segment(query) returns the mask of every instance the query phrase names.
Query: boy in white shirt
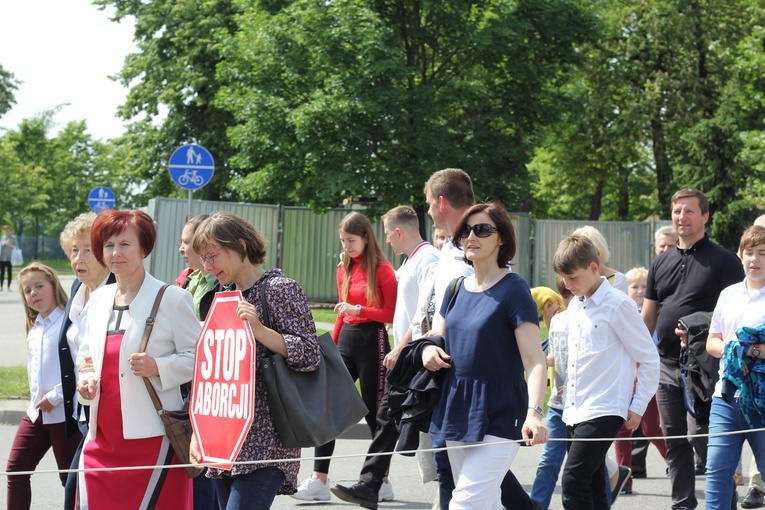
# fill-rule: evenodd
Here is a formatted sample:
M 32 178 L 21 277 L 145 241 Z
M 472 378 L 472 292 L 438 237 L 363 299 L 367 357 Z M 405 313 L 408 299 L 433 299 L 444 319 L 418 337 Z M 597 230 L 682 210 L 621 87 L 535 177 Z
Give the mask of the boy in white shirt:
M 571 300 L 568 310 L 567 338 L 568 344 L 568 375 L 563 415 L 568 437 L 572 439 L 562 477 L 563 505 L 566 510 L 609 509 L 603 472 L 606 454 L 611 444 L 611 439 L 597 442 L 579 442 L 575 439 L 614 438 L 623 424 L 632 431 L 638 426 L 647 406 L 657 389 L 659 374 L 659 360 L 657 351 L 634 303 L 627 295 L 613 288 L 600 277 L 598 252 L 592 242 L 584 236 L 572 235 L 561 242 L 553 258 L 553 268 L 576 298 Z
M 724 398 L 722 388 L 726 365 L 721 358 L 720 365 L 720 378 L 715 387 L 710 414 L 705 496 L 706 508 L 711 510 L 731 508 L 735 488 L 733 476 L 740 458 L 744 440 L 748 441 L 760 472 L 765 468 L 765 432 L 754 431 L 743 434 L 721 435 L 729 432 L 751 429 L 744 417 L 738 394 Z M 721 293 L 713 313 L 706 345 L 707 351 L 715 357 L 723 358 L 726 343 L 737 339 L 736 331 L 742 327 L 759 328 L 765 323 L 765 228 L 753 225 L 741 237 L 739 252 L 746 276 L 743 281 L 725 288 Z M 747 351 L 747 357 L 765 358 L 765 349 L 756 344 Z

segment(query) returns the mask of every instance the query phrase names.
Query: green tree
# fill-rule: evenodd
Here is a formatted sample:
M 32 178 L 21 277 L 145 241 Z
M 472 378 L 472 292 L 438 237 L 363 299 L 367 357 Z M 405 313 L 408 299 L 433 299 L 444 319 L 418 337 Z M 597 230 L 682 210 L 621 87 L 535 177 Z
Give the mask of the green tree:
M 635 218 L 636 211 L 646 215 L 655 212 L 668 218 L 671 194 L 679 187 L 694 185 L 710 192 L 713 212 L 727 207 L 733 197 L 730 192 L 744 181 L 735 182 L 731 176 L 745 174 L 746 170 L 736 168 L 741 145 L 736 132 L 745 128 L 735 107 L 722 105 L 737 87 L 730 85 L 736 65 L 749 66 L 754 61 L 751 53 L 736 64 L 738 45 L 762 23 L 756 1 L 744 0 L 720 3 L 709 0 L 627 0 L 597 4 L 603 24 L 602 37 L 582 48 L 586 58 L 581 70 L 579 86 L 571 89 L 572 103 L 582 106 L 555 128 L 556 136 L 547 138 L 541 156 L 551 153 L 558 155 L 556 174 L 561 173 L 560 182 L 574 185 L 578 204 L 590 203 L 590 218 L 597 219 L 603 209 L 605 218 Z M 543 191 L 539 214 L 543 216 L 551 209 L 544 206 L 562 190 L 554 187 Z M 546 172 L 548 167 L 540 164 L 531 166 Z
M 765 85 L 761 79 L 765 70 L 765 52 L 762 47 L 765 36 L 765 8 L 753 3 L 745 12 L 747 33 L 737 45 L 725 51 L 725 76 L 702 119 L 683 134 L 683 155 L 677 166 L 676 179 L 681 186 L 692 186 L 704 190 L 710 199 L 711 224 L 709 234 L 722 244 L 732 249 L 737 249 L 741 234 L 765 208 L 761 192 L 765 183 L 765 169 L 762 164 L 765 109 Z
M 230 189 L 243 199 L 309 205 L 317 209 L 334 206 L 349 196 L 373 197 L 377 208 L 422 201 L 422 185 L 432 171 L 449 166 L 463 167 L 473 177 L 478 199 L 497 198 L 514 210 L 531 210 L 526 164 L 542 128 L 556 120 L 565 106 L 559 88 L 579 58 L 576 49 L 596 27 L 593 18 L 575 2 L 561 0 L 519 1 L 340 0 L 331 2 L 300 0 L 255 4 L 239 17 L 239 31 L 223 40 L 224 58 L 219 67 L 219 76 L 226 84 L 217 103 L 235 116 L 237 124 L 228 131 L 238 152 L 232 161 L 244 175 L 231 183 Z
M 23 120 L 17 129 L 8 131 L 0 139 L 0 162 L 4 169 L 4 178 L 0 184 L 0 212 L 14 223 L 17 234 L 58 236 L 64 224 L 78 214 L 88 210 L 87 196 L 90 190 L 97 185 L 104 184 L 114 188 L 120 197 L 129 195 L 131 181 L 119 171 L 125 161 L 123 149 L 107 141 L 95 140 L 89 135 L 84 121 L 73 121 L 64 126 L 56 136 L 48 136 L 53 126 L 52 117 L 58 112 L 54 108 L 37 117 Z
M 19 83 L 15 78 L 13 74 L 6 70 L 0 64 L 0 117 L 12 109 L 13 105 L 16 103 L 14 95 L 14 91 L 17 90 Z
M 228 162 L 232 154 L 225 131 L 234 124 L 233 115 L 213 104 L 220 86 L 216 76 L 216 66 L 221 60 L 221 45 L 216 36 L 218 32 L 228 33 L 235 29 L 235 15 L 239 12 L 235 2 L 228 0 L 157 0 L 149 2 L 138 2 L 131 0 L 95 0 L 96 5 L 116 7 L 115 22 L 130 16 L 135 18 L 135 40 L 140 52 L 129 55 L 116 79 L 130 90 L 125 103 L 117 112 L 121 117 L 132 122 L 127 135 L 119 142 L 125 152 L 132 154 L 130 173 L 136 187 L 141 188 L 146 196 L 182 196 L 185 192 L 173 184 L 167 169 L 168 160 L 174 149 L 185 143 L 198 143 L 209 149 L 216 161 L 215 177 L 210 184 L 198 192 L 198 198 L 211 199 L 230 198 L 231 194 L 226 187 L 232 175 Z

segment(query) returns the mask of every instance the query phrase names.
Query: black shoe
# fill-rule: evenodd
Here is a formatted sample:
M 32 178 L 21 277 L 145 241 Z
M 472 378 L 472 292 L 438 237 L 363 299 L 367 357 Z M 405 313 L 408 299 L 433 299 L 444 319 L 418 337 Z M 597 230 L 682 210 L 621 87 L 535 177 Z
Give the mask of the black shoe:
M 625 495 L 632 495 L 633 493 L 632 487 L 626 486 L 622 489 L 622 491 L 621 493 Z
M 645 469 L 635 468 L 633 465 L 632 472 L 632 478 L 635 479 L 643 479 L 647 478 L 647 473 Z
M 621 465 L 618 468 L 618 476 L 616 484 L 612 492 L 611 505 L 615 502 L 625 485 L 629 478 L 631 474 L 631 469 L 625 466 Z
M 364 508 L 375 510 L 378 508 L 378 491 L 374 490 L 366 484 L 362 482 L 358 482 L 349 488 L 342 485 L 336 485 L 330 489 L 333 494 L 340 499 L 347 502 L 357 504 Z
M 697 465 L 695 467 L 695 475 L 700 476 L 705 475 L 705 466 Z
M 765 505 L 765 494 L 756 487 L 751 487 L 749 491 L 743 500 L 741 504 L 741 508 L 757 508 L 761 507 Z

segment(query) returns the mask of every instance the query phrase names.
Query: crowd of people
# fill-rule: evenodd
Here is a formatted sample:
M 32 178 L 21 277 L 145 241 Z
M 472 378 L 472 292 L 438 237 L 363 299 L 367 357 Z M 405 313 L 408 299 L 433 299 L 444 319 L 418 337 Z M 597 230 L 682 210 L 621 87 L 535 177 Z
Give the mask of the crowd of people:
M 557 290 L 535 293 L 511 268 L 519 243 L 508 212 L 498 203 L 476 203 L 469 174 L 452 167 L 433 173 L 422 189 L 434 225 L 433 244 L 422 238 L 416 210 L 407 205 L 393 208 L 382 217 L 386 242 L 406 260 L 397 271 L 386 258 L 368 217 L 354 210 L 337 227 L 342 252 L 337 269 L 337 318 L 331 333 L 351 377 L 358 381 L 372 438 L 356 484 L 332 485 L 328 474 L 335 441 L 316 447 L 313 472 L 298 484 L 300 449 L 284 447 L 274 424 L 258 362 L 252 424 L 232 469 L 205 468 L 196 437 L 192 437 L 190 459 L 205 473 L 191 480 L 179 464 L 146 387 L 152 385 L 165 409 L 180 409 L 188 397 L 198 333 L 217 291 L 238 290 L 243 295 L 236 314 L 252 328 L 258 360 L 270 353 L 282 354 L 293 371 L 311 372 L 321 364 L 321 352 L 308 300 L 301 286 L 278 269 L 265 270 L 266 240 L 251 223 L 225 210 L 188 219 L 181 235 L 179 252 L 188 266 L 169 287 L 144 270 L 143 259 L 152 252 L 157 234 L 154 222 L 144 211 L 110 210 L 77 216 L 61 233 L 61 244 L 77 277 L 68 298 L 53 270 L 34 261 L 16 276 L 26 312 L 30 405 L 19 426 L 6 471 L 32 471 L 51 447 L 59 468 L 77 470 L 60 478 L 65 488 L 64 508 L 146 508 L 211 509 L 270 508 L 279 493 L 304 501 L 330 501 L 333 496 L 368 509 L 396 498 L 389 478 L 391 451 L 421 448 L 417 458 L 423 482 L 438 482 L 435 509 L 547 509 L 558 486 L 564 510 L 607 509 L 619 495 L 632 493 L 632 479 L 646 476 L 645 455 L 652 443 L 666 461 L 672 509 L 696 509 L 695 476 L 705 472 L 707 509 L 737 508 L 735 485 L 745 439 L 755 455 L 743 508 L 762 506 L 764 494 L 759 473 L 765 466 L 762 399 L 755 374 L 765 373 L 765 304 L 765 227 L 756 224 L 742 234 L 738 254 L 712 243 L 705 231 L 710 209 L 704 193 L 686 188 L 672 196 L 672 225 L 655 232 L 656 258 L 649 268 L 631 268 L 626 274 L 607 266 L 610 256 L 607 239 L 591 225 L 574 231 L 560 242 L 552 261 Z M 538 468 L 530 494 L 518 481 L 511 466 L 521 445 L 541 445 Z M 30 475 L 9 475 L 6 507 L 11 510 L 31 508 Z M 15 241 L 8 230 L 0 241 L 0 265 Z M 142 333 L 156 299 L 159 303 L 148 344 Z M 607 456 L 615 438 L 634 439 L 615 443 L 615 461 Z M 273 319 L 262 324 L 265 298 Z M 540 315 L 549 334 L 540 342 Z M 149 465 L 156 469 L 119 470 L 114 468 Z M 682 436 L 710 432 L 690 441 Z

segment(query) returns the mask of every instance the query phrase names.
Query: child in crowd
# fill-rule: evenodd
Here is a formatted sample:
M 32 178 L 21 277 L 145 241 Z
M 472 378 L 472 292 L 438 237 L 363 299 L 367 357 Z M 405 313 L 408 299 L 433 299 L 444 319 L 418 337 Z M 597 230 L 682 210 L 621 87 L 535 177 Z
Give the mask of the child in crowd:
M 642 310 L 645 292 L 647 285 L 648 270 L 643 267 L 635 267 L 626 273 L 628 285 L 628 295 L 636 304 L 638 311 Z M 639 426 L 642 430 L 641 436 L 657 437 L 662 435 L 659 421 L 658 408 L 654 396 L 650 401 Z M 633 469 L 633 443 L 629 441 L 616 441 L 615 446 L 616 460 L 618 464 Z M 666 442 L 662 439 L 651 440 L 665 460 L 666 458 Z M 632 495 L 632 484 L 633 476 L 630 476 L 624 485 L 623 493 Z M 633 431 L 622 426 L 617 437 L 632 437 Z M 641 472 L 645 473 L 645 462 L 644 457 L 639 467 Z
M 548 319 L 549 311 L 557 311 L 560 305 L 556 302 L 548 302 L 545 306 L 545 320 L 548 331 L 548 348 L 547 365 L 553 368 L 554 376 L 551 376 L 551 391 L 546 418 L 546 424 L 550 439 L 560 439 L 566 437 L 566 427 L 562 420 L 563 408 L 563 392 L 565 388 L 568 358 L 566 334 L 567 311 L 558 312 Z M 566 453 L 566 443 L 561 441 L 548 441 L 543 447 L 531 493 L 531 499 L 541 504 L 545 509 L 549 508 L 550 503 Z M 568 307 L 573 295 L 565 286 L 563 279 L 558 276 L 556 280 L 556 288 L 562 300 L 563 308 Z
M 7 464 L 7 472 L 33 471 L 52 446 L 59 471 L 68 469 L 81 438 L 79 432 L 68 438 L 65 429 L 65 415 L 58 354 L 58 340 L 64 317 L 64 310 L 68 298 L 53 270 L 39 263 L 32 263 L 18 273 L 18 286 L 22 297 L 26 318 L 28 363 L 27 364 L 31 401 L 17 430 Z M 31 508 L 31 490 L 30 475 L 10 475 L 7 479 L 7 509 L 12 510 L 25 510 Z M 62 485 L 66 483 L 67 473 L 59 473 Z
M 644 267 L 635 267 L 626 273 L 626 276 L 628 284 L 628 296 L 637 304 L 638 311 L 642 311 L 645 293 L 647 286 L 647 280 L 648 270 Z
M 567 436 L 573 440 L 568 447 L 568 457 L 562 476 L 563 506 L 568 510 L 607 509 L 606 479 L 603 475 L 605 458 L 612 441 L 623 424 L 630 430 L 637 428 L 648 404 L 658 386 L 659 360 L 657 351 L 633 301 L 625 294 L 608 285 L 600 275 L 598 251 L 592 241 L 581 235 L 571 235 L 561 242 L 553 258 L 553 268 L 575 297 L 569 304 L 565 331 L 568 349 L 568 377 L 562 418 L 567 427 Z M 581 442 L 576 439 L 604 438 L 596 442 Z
M 720 295 L 712 316 L 706 347 L 709 353 L 720 358 L 720 378 L 715 387 L 710 414 L 708 450 L 706 469 L 706 508 L 711 510 L 728 509 L 735 505 L 735 489 L 733 476 L 740 458 L 744 441 L 748 442 L 757 465 L 761 472 L 765 467 L 765 432 L 753 430 L 763 425 L 754 421 L 748 412 L 755 407 L 751 393 L 733 391 L 747 379 L 740 376 L 751 370 L 749 377 L 753 378 L 761 359 L 765 357 L 765 348 L 759 348 L 765 322 L 765 227 L 754 226 L 745 231 L 741 239 L 739 252 L 745 273 L 745 279 L 724 289 Z M 751 430 L 743 434 L 726 434 L 743 430 Z M 745 502 L 744 508 L 754 507 Z

